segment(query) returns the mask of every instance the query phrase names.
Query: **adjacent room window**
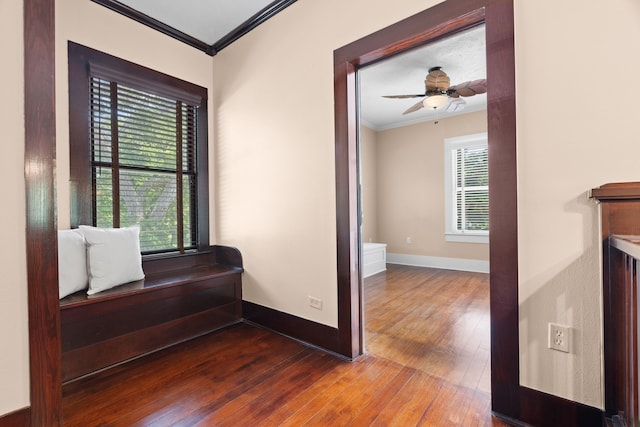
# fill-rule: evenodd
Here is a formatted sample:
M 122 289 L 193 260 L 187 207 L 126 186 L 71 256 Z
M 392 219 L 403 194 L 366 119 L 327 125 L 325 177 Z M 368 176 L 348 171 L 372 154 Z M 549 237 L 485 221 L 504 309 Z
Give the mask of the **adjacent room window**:
M 466 136 L 445 139 L 445 216 L 446 238 L 449 241 L 483 243 L 488 242 L 489 230 L 489 198 L 487 133 L 483 133 Z
M 140 224 L 140 245 L 143 253 L 184 252 L 208 246 L 208 209 L 206 118 L 207 89 L 70 42 L 69 47 L 70 129 L 72 198 L 77 203 L 72 208 L 72 226 L 86 224 L 102 227 L 120 227 Z

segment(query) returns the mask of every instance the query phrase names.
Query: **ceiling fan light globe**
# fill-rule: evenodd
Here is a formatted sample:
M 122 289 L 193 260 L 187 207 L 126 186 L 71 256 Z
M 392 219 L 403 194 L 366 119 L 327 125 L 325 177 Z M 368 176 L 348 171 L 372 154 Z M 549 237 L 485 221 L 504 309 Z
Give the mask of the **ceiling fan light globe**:
M 448 98 L 446 95 L 432 95 L 425 98 L 423 102 L 423 106 L 428 109 L 436 109 L 441 108 L 447 104 Z

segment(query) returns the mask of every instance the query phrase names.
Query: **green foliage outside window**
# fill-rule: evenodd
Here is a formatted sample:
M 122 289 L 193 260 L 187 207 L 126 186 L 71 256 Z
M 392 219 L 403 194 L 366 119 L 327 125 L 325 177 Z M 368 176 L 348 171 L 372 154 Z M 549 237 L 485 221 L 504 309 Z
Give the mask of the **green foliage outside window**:
M 138 224 L 141 228 L 140 242 L 143 253 L 194 248 L 196 239 L 195 202 L 196 191 L 195 148 L 197 107 L 111 82 L 103 79 L 92 78 L 92 162 L 94 185 L 94 216 L 96 225 L 101 227 L 124 226 Z M 115 208 L 114 199 L 119 200 L 119 209 Z M 182 231 L 183 242 L 177 241 Z M 114 182 L 114 171 L 118 172 Z M 114 115 L 117 125 L 113 126 Z

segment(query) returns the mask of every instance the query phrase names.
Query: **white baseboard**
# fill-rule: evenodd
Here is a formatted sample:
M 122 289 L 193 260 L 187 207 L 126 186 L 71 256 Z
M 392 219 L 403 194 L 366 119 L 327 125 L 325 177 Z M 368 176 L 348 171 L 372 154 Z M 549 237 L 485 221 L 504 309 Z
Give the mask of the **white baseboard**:
M 464 271 L 486 273 L 490 271 L 489 261 L 440 257 L 387 253 L 387 263 L 414 266 L 435 268 Z

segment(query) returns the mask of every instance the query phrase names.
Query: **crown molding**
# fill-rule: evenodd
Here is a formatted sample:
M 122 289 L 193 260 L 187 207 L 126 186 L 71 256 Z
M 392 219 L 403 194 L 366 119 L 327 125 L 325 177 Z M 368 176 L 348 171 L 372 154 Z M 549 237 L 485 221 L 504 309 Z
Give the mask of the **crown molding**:
M 215 55 L 224 48 L 283 10 L 297 0 L 276 0 L 252 16 L 225 36 L 212 45 L 206 43 L 168 25 L 134 9 L 116 0 L 90 0 L 96 3 L 136 21 L 197 49 L 202 51 L 211 56 Z
M 276 0 L 264 8 L 244 22 L 235 29 L 219 40 L 211 46 L 215 54 L 237 40 L 241 37 L 280 12 L 298 0 Z
M 204 52 L 210 55 L 215 55 L 210 45 L 155 19 L 128 6 L 115 0 L 92 0 L 93 2 L 103 6 L 158 31 Z

